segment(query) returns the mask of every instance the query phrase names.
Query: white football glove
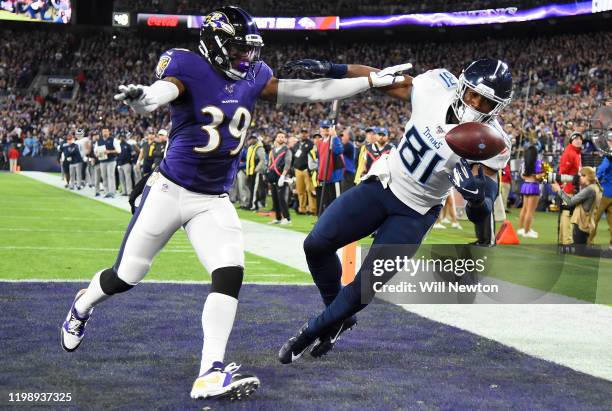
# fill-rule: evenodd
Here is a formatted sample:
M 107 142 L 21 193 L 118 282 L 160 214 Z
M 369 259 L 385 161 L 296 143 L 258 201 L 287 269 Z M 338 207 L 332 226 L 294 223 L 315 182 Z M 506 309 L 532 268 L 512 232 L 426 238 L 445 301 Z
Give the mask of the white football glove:
M 130 84 L 128 85 L 120 85 L 118 88 L 120 92 L 114 96 L 114 99 L 118 101 L 122 101 L 133 109 L 137 114 L 145 114 L 154 110 L 158 107 L 157 100 L 147 96 L 148 86 Z
M 412 68 L 412 63 L 404 63 L 406 64 L 395 65 L 397 66 L 388 67 L 378 72 L 371 72 L 369 75 L 372 86 L 376 88 L 380 87 L 384 87 L 388 86 L 404 81 L 404 76 L 397 74 Z

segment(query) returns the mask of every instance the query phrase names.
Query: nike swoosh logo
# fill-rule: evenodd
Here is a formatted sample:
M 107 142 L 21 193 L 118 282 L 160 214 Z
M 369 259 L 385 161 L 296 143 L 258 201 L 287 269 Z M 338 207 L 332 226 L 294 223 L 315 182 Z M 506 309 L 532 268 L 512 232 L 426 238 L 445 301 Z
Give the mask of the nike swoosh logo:
M 292 362 L 296 360 L 297 359 L 299 359 L 302 355 L 309 347 L 306 347 L 304 350 L 297 354 L 297 355 L 292 352 L 291 353 Z
M 341 326 L 337 333 L 336 334 L 331 340 L 330 338 L 330 342 L 333 344 L 338 340 L 339 336 L 341 333 L 344 327 L 345 326 Z
M 463 188 L 463 190 L 469 193 L 471 193 L 475 195 L 477 195 L 479 192 L 479 190 L 470 190 Z

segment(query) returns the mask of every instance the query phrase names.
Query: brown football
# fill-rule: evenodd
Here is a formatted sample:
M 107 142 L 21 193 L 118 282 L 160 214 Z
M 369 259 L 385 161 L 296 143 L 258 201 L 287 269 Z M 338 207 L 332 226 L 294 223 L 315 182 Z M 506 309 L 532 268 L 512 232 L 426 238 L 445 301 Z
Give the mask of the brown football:
M 461 157 L 469 160 L 482 161 L 493 157 L 502 152 L 506 146 L 504 139 L 498 130 L 491 126 L 486 124 L 475 122 L 467 122 L 456 126 L 446 134 L 445 139 L 451 150 Z

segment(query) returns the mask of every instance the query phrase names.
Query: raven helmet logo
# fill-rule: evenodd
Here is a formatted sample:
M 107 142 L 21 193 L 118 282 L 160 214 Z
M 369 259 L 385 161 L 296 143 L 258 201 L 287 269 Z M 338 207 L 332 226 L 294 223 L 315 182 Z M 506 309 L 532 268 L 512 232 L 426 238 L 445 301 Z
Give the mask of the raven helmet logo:
M 235 35 L 235 31 L 234 27 L 230 23 L 228 17 L 224 13 L 218 12 L 213 12 L 206 16 L 203 26 L 212 28 L 213 31 L 220 30 L 226 32 L 228 35 L 233 36 Z

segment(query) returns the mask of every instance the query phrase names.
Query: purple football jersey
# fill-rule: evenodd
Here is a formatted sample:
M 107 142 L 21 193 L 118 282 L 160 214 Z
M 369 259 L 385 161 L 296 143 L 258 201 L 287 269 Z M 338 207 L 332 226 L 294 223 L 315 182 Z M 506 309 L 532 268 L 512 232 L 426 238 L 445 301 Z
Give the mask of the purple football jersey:
M 184 49 L 171 49 L 162 54 L 156 69 L 157 78 L 175 77 L 183 83 L 186 89 L 184 94 L 170 104 L 172 126 L 166 155 L 160 166 L 160 170 L 164 176 L 188 190 L 208 194 L 218 194 L 227 193 L 231 187 L 236 174 L 241 152 L 252 117 L 255 102 L 272 75 L 272 71 L 264 62 L 258 62 L 254 68 L 254 79 L 234 81 L 228 79 L 219 72 L 201 55 Z

